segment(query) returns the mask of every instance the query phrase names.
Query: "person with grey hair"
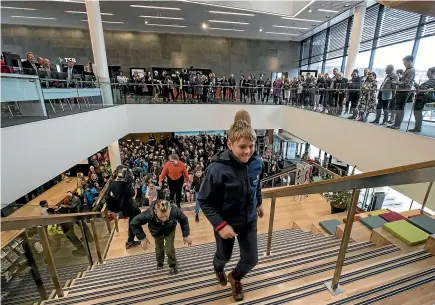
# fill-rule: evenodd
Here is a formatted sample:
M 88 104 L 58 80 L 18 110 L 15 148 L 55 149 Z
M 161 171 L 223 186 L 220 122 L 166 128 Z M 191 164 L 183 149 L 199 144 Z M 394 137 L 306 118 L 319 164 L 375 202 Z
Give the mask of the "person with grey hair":
M 190 180 L 186 165 L 180 161 L 178 155 L 174 154 L 169 156 L 169 160 L 164 166 L 160 175 L 159 180 L 159 186 L 162 187 L 163 181 L 166 177 L 170 192 L 170 200 L 173 200 L 175 196 L 175 202 L 180 209 L 181 205 L 181 197 L 182 189 L 184 182 L 185 178 L 187 182 Z
M 372 121 L 370 123 L 378 124 L 380 120 L 381 114 L 381 110 L 383 110 L 383 121 L 380 125 L 386 125 L 388 121 L 388 106 L 393 97 L 396 86 L 395 84 L 398 80 L 398 76 L 394 71 L 394 65 L 390 64 L 385 68 L 386 75 L 384 80 L 381 85 L 379 89 L 378 96 L 377 95 L 378 102 L 376 108 L 376 118 Z

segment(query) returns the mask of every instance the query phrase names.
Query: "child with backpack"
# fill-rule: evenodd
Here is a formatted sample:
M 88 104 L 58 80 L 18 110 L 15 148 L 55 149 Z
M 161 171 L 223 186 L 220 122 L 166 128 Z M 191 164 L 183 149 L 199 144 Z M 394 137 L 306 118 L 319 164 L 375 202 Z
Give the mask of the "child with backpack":
M 190 237 L 190 231 L 188 219 L 182 211 L 175 205 L 170 205 L 169 201 L 161 200 L 155 200 L 148 209 L 135 217 L 131 222 L 130 227 L 137 238 L 141 241 L 141 246 L 145 251 L 148 247 L 149 241 L 143 230 L 142 226 L 147 224 L 151 234 L 155 241 L 155 248 L 157 264 L 157 270 L 162 270 L 164 265 L 165 251 L 168 258 L 168 264 L 170 268 L 170 274 L 178 274 L 178 268 L 174 244 L 175 234 L 177 223 L 180 223 L 184 244 L 192 245 L 192 241 Z
M 202 171 L 202 167 L 198 165 L 195 169 L 195 173 L 194 174 L 192 183 L 191 187 L 192 189 L 195 193 L 195 199 L 196 203 L 195 208 L 195 221 L 198 222 L 199 220 L 199 212 L 200 208 L 198 198 L 198 193 L 200 189 L 201 184 L 204 178 L 203 172 Z

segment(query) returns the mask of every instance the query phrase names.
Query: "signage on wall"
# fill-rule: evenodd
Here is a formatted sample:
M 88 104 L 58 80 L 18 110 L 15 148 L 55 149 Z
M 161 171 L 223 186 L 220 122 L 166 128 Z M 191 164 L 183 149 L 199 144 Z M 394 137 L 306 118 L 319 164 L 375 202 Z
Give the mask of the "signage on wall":
M 64 58 L 65 62 L 72 61 L 74 63 L 76 63 L 76 59 L 74 58 Z

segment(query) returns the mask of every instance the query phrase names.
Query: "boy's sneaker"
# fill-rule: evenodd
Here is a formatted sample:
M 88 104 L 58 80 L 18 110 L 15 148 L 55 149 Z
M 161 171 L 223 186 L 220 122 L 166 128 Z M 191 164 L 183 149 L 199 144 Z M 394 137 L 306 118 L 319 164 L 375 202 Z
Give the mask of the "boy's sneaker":
M 228 282 L 228 280 L 226 275 L 223 269 L 220 271 L 214 269 L 216 276 L 217 279 L 219 284 L 223 286 L 226 286 Z
M 228 282 L 230 283 L 232 291 L 233 298 L 236 302 L 241 301 L 244 299 L 243 289 L 242 286 L 241 281 L 237 280 L 234 279 L 233 270 L 233 272 L 229 273 L 228 278 Z
M 195 216 L 195 221 L 198 222 L 199 222 L 199 216 L 197 213 Z
M 173 265 L 175 266 L 170 266 L 170 274 L 173 275 L 178 274 L 178 269 L 177 265 Z
M 133 247 L 139 246 L 142 243 L 139 241 L 134 241 L 132 242 L 126 242 L 125 247 L 127 249 L 129 249 Z
M 163 270 L 164 266 L 163 264 L 158 264 L 157 266 L 157 270 Z

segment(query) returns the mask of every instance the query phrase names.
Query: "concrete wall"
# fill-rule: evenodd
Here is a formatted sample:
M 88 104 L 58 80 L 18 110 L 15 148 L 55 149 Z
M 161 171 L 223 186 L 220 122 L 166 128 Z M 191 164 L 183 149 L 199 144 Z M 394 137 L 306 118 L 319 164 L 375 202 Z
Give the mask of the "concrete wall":
M 234 73 L 237 77 L 241 74 L 255 74 L 275 72 L 289 72 L 292 76 L 297 74 L 300 44 L 296 42 L 257 40 L 190 35 L 111 31 L 105 31 L 105 39 L 108 61 L 108 65 L 119 65 L 127 72 L 130 67 L 143 68 L 149 68 L 153 66 L 168 67 L 182 67 L 210 68 L 219 76 Z M 56 58 L 75 57 L 78 63 L 83 64 L 93 60 L 90 37 L 88 30 L 79 29 L 8 25 L 2 23 L 1 32 L 1 44 L 2 50 L 17 53 L 24 57 L 26 52 L 31 51 L 37 56 L 48 57 L 52 63 L 56 63 Z

